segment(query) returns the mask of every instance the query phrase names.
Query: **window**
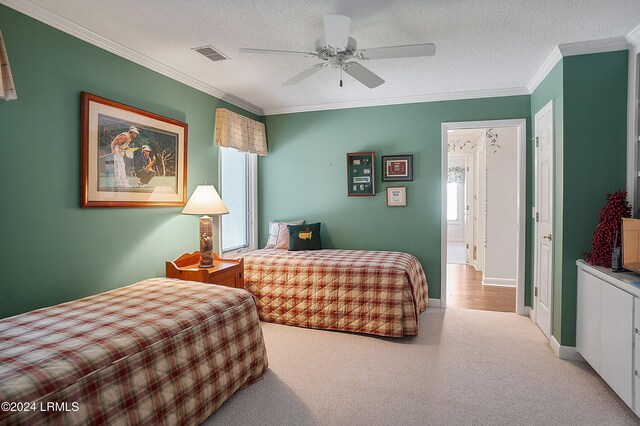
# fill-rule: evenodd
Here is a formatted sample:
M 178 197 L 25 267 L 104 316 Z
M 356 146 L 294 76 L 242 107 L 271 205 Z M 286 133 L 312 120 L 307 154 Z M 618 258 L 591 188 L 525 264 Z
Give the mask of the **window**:
M 221 217 L 221 248 L 224 255 L 233 255 L 257 248 L 257 223 L 256 219 L 257 213 L 257 158 L 255 154 L 244 153 L 232 148 L 219 147 L 220 182 L 221 196 L 230 213 Z
M 447 184 L 447 221 L 458 221 L 458 189 L 460 184 L 453 182 Z

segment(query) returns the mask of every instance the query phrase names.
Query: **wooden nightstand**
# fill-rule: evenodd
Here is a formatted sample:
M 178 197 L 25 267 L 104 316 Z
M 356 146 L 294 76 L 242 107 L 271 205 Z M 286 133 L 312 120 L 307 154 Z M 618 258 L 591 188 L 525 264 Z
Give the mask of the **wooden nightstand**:
M 185 253 L 172 262 L 166 262 L 166 277 L 220 285 L 244 289 L 244 274 L 243 259 L 234 260 L 230 259 L 220 259 L 214 252 L 214 267 L 206 268 L 198 268 L 200 253 L 197 251 L 191 254 Z

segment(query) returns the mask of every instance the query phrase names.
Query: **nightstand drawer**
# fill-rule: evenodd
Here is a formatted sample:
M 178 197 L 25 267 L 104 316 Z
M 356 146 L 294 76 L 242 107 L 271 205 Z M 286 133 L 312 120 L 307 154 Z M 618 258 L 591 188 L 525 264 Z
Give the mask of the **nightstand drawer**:
M 220 259 L 214 254 L 214 267 L 201 268 L 198 266 L 199 252 L 184 255 L 172 262 L 166 262 L 166 277 L 195 281 L 211 284 L 216 284 L 229 287 L 244 288 L 244 272 L 243 259 L 231 260 L 233 259 Z
M 223 278 L 218 279 L 218 278 L 211 280 L 211 283 L 214 284 L 221 285 L 229 287 L 236 287 L 236 280 L 234 276 Z
M 243 272 L 243 268 L 239 267 L 230 268 L 228 269 L 209 276 L 207 282 L 213 284 L 223 285 L 229 287 L 244 288 Z

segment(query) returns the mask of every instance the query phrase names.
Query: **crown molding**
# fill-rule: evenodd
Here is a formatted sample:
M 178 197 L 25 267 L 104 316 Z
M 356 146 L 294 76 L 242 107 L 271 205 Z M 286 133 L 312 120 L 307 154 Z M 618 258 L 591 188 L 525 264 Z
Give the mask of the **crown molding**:
M 141 53 L 115 42 L 27 0 L 0 0 L 0 4 L 4 5 L 57 29 L 109 52 L 191 87 L 258 115 L 263 115 L 262 109 L 248 102 L 229 94 L 173 68 L 159 62 Z
M 531 94 L 547 76 L 561 59 L 565 57 L 589 54 L 602 53 L 628 49 L 633 43 L 630 37 L 640 44 L 640 24 L 625 37 L 618 37 L 589 41 L 568 43 L 560 44 L 556 46 L 533 76 L 527 85 L 527 88 Z
M 231 94 L 222 91 L 220 96 L 214 95 L 211 93 L 194 86 L 190 86 L 202 91 L 218 98 L 223 101 L 241 108 L 256 115 L 260 116 L 264 115 L 263 109 L 242 99 Z M 206 87 L 213 88 L 213 87 L 203 83 Z
M 567 43 L 558 45 L 558 47 L 563 57 L 590 54 L 601 53 L 621 50 L 625 50 L 629 48 L 629 44 L 624 36 L 620 37 L 617 37 L 605 39 L 582 42 Z
M 560 61 L 562 58 L 562 54 L 558 46 L 555 46 L 552 51 L 539 68 L 533 76 L 527 85 L 528 93 L 532 93 L 547 76 Z
M 599 40 L 561 44 L 555 47 L 525 87 L 507 88 L 398 97 L 375 100 L 366 100 L 308 105 L 280 108 L 261 108 L 233 95 L 225 92 L 134 50 L 124 46 L 54 13 L 28 0 L 0 0 L 0 4 L 4 5 L 75 37 L 186 85 L 257 115 L 272 115 L 327 110 L 428 102 L 525 95 L 531 94 L 547 76 L 555 66 L 563 57 L 623 50 L 632 47 L 640 51 L 640 24 L 625 36 Z
M 273 115 L 295 113 L 317 111 L 367 107 L 419 103 L 483 98 L 502 97 L 509 96 L 528 95 L 530 91 L 525 87 L 515 87 L 517 88 L 494 89 L 473 91 L 457 92 L 450 92 L 438 94 L 432 94 L 369 100 L 352 101 L 309 105 L 293 107 L 277 108 L 263 108 L 264 116 Z
M 637 50 L 640 50 L 640 24 L 639 24 L 626 35 L 626 40 L 629 44 L 629 45 Z

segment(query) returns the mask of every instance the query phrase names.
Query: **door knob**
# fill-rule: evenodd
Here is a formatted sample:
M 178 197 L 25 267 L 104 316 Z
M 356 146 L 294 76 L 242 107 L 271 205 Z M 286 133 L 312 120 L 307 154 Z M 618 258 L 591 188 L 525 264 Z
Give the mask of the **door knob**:
M 552 234 L 547 234 L 549 235 L 546 235 L 541 238 L 546 239 L 549 241 L 552 241 Z

